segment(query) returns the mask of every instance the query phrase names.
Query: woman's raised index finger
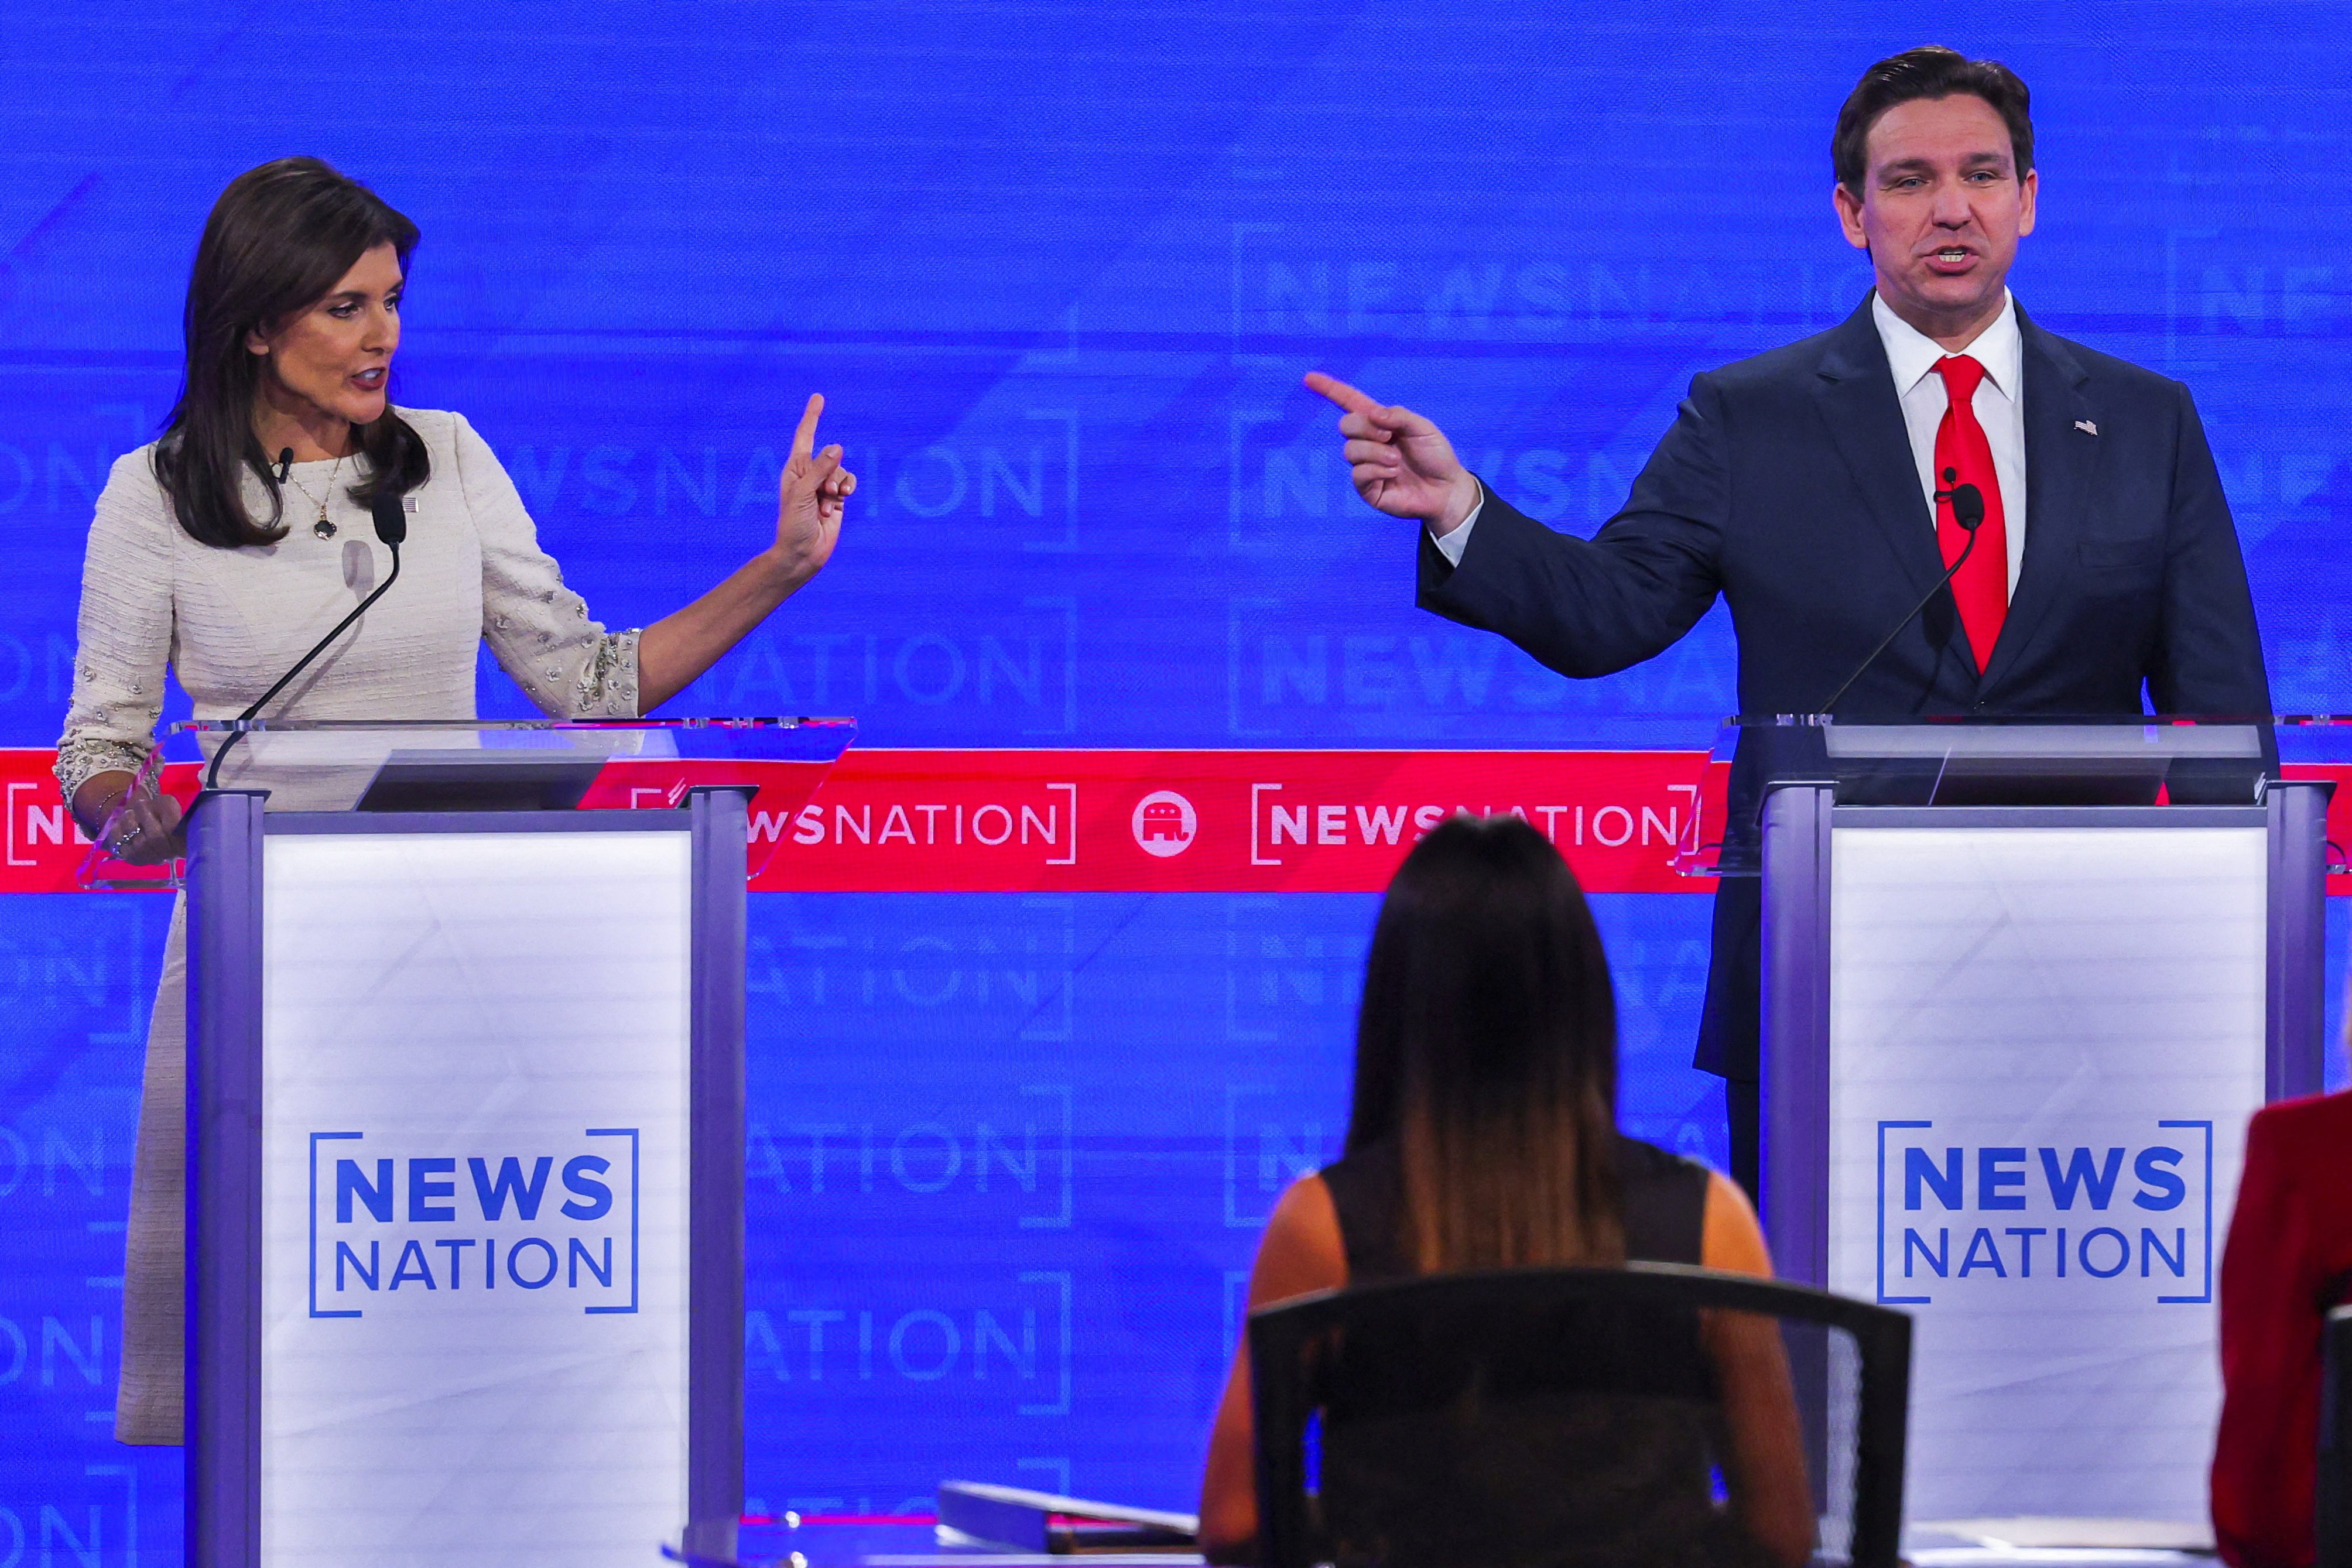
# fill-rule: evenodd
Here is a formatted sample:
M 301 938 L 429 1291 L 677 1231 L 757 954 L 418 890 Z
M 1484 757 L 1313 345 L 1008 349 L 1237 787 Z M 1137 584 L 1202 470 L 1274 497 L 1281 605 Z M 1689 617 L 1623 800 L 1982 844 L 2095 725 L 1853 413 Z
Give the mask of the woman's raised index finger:
M 794 458 L 807 458 L 814 453 L 815 429 L 824 406 L 824 399 L 822 394 L 811 394 L 793 440 L 789 457 Z
M 1304 385 L 1348 412 L 1369 414 L 1381 413 L 1384 407 L 1360 390 L 1320 372 L 1310 372 L 1304 378 Z

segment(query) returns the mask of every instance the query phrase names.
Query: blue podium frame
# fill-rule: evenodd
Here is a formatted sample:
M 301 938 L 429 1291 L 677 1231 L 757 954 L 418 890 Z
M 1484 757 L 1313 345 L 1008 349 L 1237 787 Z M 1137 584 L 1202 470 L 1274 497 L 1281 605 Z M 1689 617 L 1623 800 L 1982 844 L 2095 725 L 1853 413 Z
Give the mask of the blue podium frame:
M 678 811 L 397 813 L 265 813 L 266 792 L 216 792 L 201 796 L 188 817 L 188 1097 L 185 1363 L 186 1435 L 185 1543 L 192 1568 L 258 1568 L 260 1558 L 263 852 L 268 836 L 342 834 L 685 833 L 690 834 L 690 1182 L 686 1550 L 731 1558 L 742 1498 L 746 882 L 748 787 L 697 788 Z

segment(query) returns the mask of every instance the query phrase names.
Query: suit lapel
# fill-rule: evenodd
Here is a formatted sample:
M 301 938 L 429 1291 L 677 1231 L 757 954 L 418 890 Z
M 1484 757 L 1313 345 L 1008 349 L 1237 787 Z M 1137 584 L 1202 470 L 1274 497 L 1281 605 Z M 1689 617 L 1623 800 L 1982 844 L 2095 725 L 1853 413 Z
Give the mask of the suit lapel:
M 2071 578 L 2097 454 L 2097 437 L 2078 427 L 2094 417 L 2082 388 L 2089 376 L 2063 342 L 2030 322 L 2021 307 L 2018 315 L 2022 340 L 2026 489 L 2025 545 L 2018 584 L 1979 691 L 1994 690 L 2030 643 L 2052 605 L 2063 596 Z
M 1832 333 L 1813 390 L 1820 412 L 1875 525 L 1882 530 L 1916 596 L 1927 593 L 1942 572 L 1933 518 L 1924 495 L 1892 374 L 1866 298 L 1859 310 Z

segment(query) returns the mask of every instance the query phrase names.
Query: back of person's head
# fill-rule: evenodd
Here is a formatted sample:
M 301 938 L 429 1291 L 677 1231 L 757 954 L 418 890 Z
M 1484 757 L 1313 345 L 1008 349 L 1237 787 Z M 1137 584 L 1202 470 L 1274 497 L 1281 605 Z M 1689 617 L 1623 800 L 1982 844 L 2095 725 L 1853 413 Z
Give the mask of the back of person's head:
M 1433 830 L 1409 855 L 1387 890 L 1372 939 L 1360 1022 L 1349 1152 L 1394 1140 L 1404 1173 L 1403 1248 L 1423 1271 L 1623 1260 L 1617 1183 L 1615 1007 L 1605 956 L 1583 892 L 1557 850 L 1522 818 L 1454 816 Z

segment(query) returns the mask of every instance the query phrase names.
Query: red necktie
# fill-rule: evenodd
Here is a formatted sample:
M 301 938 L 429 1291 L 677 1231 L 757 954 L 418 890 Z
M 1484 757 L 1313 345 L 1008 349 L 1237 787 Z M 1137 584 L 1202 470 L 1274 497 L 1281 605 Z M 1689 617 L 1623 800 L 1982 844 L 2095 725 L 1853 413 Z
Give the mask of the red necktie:
M 1986 374 L 1983 365 L 1970 356 L 1944 357 L 1935 365 L 1948 390 L 1948 407 L 1937 427 L 1934 449 L 1938 544 L 1948 568 L 1969 542 L 1969 533 L 1955 519 L 1950 496 L 1961 486 L 1974 486 L 1983 499 L 1983 517 L 1967 562 L 1952 578 L 1951 586 L 1980 675 L 1988 664 L 2006 614 L 2009 599 L 2008 554 L 2001 493 L 1988 439 L 1971 406 L 1974 393 Z

